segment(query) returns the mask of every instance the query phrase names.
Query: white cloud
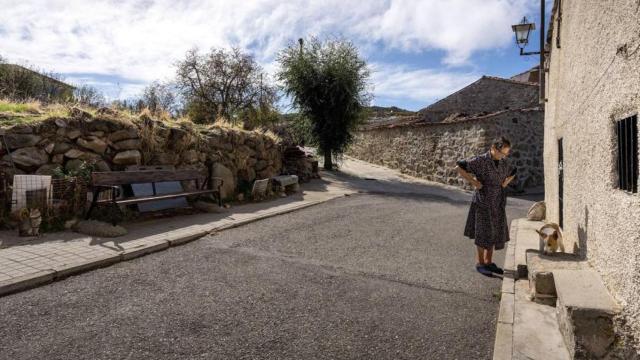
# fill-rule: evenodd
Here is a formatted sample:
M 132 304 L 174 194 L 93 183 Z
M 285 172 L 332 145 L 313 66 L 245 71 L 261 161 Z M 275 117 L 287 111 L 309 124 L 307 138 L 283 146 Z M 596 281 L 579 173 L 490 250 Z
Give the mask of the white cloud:
M 463 73 L 444 71 L 440 71 L 433 69 L 412 69 L 405 66 L 400 66 L 389 64 L 373 64 L 372 78 L 375 88 L 375 93 L 378 98 L 417 102 L 427 105 L 438 99 L 449 95 L 476 80 L 480 77 L 477 73 Z
M 174 71 L 173 64 L 190 48 L 195 46 L 205 49 L 215 46 L 237 46 L 250 51 L 271 71 L 276 53 L 290 42 L 307 35 L 341 35 L 354 41 L 363 51 L 365 56 L 381 51 L 417 52 L 435 49 L 445 51 L 444 62 L 449 65 L 465 64 L 474 52 L 508 45 L 511 39 L 510 25 L 528 10 L 525 0 L 371 0 L 365 2 L 354 0 L 305 1 L 301 0 L 254 0 L 250 1 L 214 0 L 116 0 L 107 1 L 64 0 L 0 0 L 0 53 L 12 61 L 29 63 L 61 73 L 87 73 L 111 75 L 137 83 L 172 77 Z M 378 84 L 377 89 L 391 88 L 390 84 Z

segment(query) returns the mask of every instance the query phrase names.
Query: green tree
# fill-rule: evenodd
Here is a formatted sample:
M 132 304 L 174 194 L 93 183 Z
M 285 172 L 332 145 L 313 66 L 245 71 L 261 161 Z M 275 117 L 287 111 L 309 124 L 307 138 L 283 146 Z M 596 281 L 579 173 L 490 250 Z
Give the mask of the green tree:
M 362 122 L 364 111 L 371 98 L 367 88 L 370 72 L 365 61 L 359 55 L 357 49 L 351 42 L 344 40 L 329 40 L 321 41 L 316 38 L 311 38 L 305 43 L 301 38 L 299 46 L 292 44 L 281 52 L 278 57 L 281 68 L 277 77 L 283 84 L 286 95 L 291 97 L 294 105 L 302 115 L 312 122 L 311 132 L 317 143 L 319 152 L 325 159 L 324 168 L 331 171 L 333 167 L 332 156 L 342 154 L 352 140 L 351 132 Z

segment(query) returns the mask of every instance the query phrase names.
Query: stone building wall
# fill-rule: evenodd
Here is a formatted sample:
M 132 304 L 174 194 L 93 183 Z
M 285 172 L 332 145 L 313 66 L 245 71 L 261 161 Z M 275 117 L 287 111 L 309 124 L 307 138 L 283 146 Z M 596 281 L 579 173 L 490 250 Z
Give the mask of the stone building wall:
M 538 88 L 537 84 L 527 83 L 506 79 L 483 76 L 482 78 L 464 88 L 429 106 L 419 112 L 420 117 L 427 122 L 440 122 L 452 113 L 464 113 L 468 115 L 474 115 L 482 113 L 492 113 L 497 111 L 530 108 L 538 106 Z
M 139 118 L 129 119 L 107 110 L 94 116 L 75 107 L 68 118 L 51 118 L 41 122 L 0 129 L 5 135 L 16 169 L 12 167 L 9 155 L 3 146 L 0 150 L 0 171 L 12 179 L 12 174 L 51 174 L 55 168 L 62 167 L 68 170 L 77 169 L 84 161 L 95 164 L 96 171 L 122 170 L 129 165 L 173 165 L 177 169 L 200 169 L 205 175 L 207 171 L 206 163 L 215 163 L 214 175 L 226 179 L 222 197 L 231 197 L 236 190 L 239 181 L 251 181 L 257 178 L 267 178 L 279 174 L 282 166 L 282 152 L 274 137 L 261 132 L 254 132 L 218 126 L 196 127 L 189 123 L 171 124 L 154 120 L 144 115 Z
M 544 155 L 547 221 L 559 222 L 558 139 L 563 138 L 564 165 L 564 180 L 563 205 L 565 239 L 599 271 L 610 291 L 623 307 L 630 334 L 635 336 L 637 350 L 640 337 L 640 193 L 633 194 L 617 189 L 617 139 L 615 133 L 616 121 L 640 112 L 640 10 L 638 0 L 620 0 L 615 2 L 597 1 L 562 1 L 562 24 L 558 32 L 557 9 L 554 9 L 549 47 L 551 52 L 548 65 Z
M 421 123 L 398 126 L 371 128 L 357 132 L 354 141 L 347 154 L 359 159 L 399 170 L 403 173 L 413 176 L 470 189 L 469 185 L 454 170 L 456 161 L 486 152 L 493 139 L 501 135 L 510 138 L 513 144 L 512 154 L 509 160 L 518 168 L 519 180 L 527 187 L 542 185 L 543 181 L 542 146 L 543 142 L 543 112 L 537 108 L 528 110 L 508 110 L 488 116 L 469 119 L 451 123 Z

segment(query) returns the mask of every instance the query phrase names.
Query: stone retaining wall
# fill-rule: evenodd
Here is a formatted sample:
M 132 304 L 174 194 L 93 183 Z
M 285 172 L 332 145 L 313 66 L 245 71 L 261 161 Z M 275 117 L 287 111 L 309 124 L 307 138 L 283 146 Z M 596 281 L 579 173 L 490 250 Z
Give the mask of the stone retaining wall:
M 422 123 L 406 125 L 378 127 L 360 131 L 355 134 L 355 139 L 347 154 L 359 159 L 399 170 L 403 173 L 413 176 L 470 189 L 469 185 L 459 177 L 454 168 L 457 160 L 470 157 L 487 151 L 493 139 L 501 135 L 508 137 L 513 145 L 510 161 L 518 168 L 519 180 L 525 188 L 543 184 L 543 111 L 536 109 L 530 110 L 508 110 L 489 116 L 468 119 L 452 123 Z
M 282 154 L 275 137 L 264 133 L 217 126 L 197 127 L 189 123 L 171 124 L 151 119 L 144 115 L 139 118 L 123 118 L 116 113 L 105 109 L 94 116 L 81 110 L 73 108 L 69 117 L 61 118 L 52 118 L 32 124 L 26 124 L 0 129 L 4 133 L 16 170 L 12 167 L 9 155 L 4 147 L 0 147 L 0 173 L 4 172 L 11 179 L 13 174 L 51 174 L 55 168 L 62 167 L 68 171 L 77 170 L 84 161 L 94 164 L 96 171 L 122 170 L 129 165 L 171 165 L 178 169 L 198 169 L 206 173 L 206 163 L 214 163 L 214 176 L 224 177 L 225 182 L 223 198 L 235 194 L 239 180 L 249 182 L 257 178 L 268 178 L 279 174 L 282 166 Z

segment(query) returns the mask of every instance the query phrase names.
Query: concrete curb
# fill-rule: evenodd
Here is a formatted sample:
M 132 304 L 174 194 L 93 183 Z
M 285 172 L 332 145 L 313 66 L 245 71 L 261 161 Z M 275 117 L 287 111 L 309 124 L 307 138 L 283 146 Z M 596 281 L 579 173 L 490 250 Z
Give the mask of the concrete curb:
M 493 356 L 493 360 L 511 360 L 513 357 L 513 329 L 515 310 L 515 279 L 505 276 L 503 280 L 501 291 L 501 299 L 495 339 Z M 513 220 L 510 226 L 510 240 L 507 246 L 504 265 L 504 270 L 512 270 L 513 277 L 517 276 L 515 260 L 515 252 L 518 226 Z
M 74 275 L 115 264 L 119 262 L 131 260 L 151 253 L 169 249 L 170 247 L 182 245 L 203 237 L 213 232 L 229 229 L 271 217 L 292 212 L 323 203 L 338 198 L 344 197 L 345 193 L 320 200 L 309 201 L 293 206 L 267 212 L 259 215 L 249 216 L 245 218 L 236 220 L 226 220 L 223 224 L 209 228 L 205 226 L 195 226 L 190 228 L 176 230 L 166 234 L 160 238 L 156 235 L 149 237 L 148 241 L 141 241 L 141 244 L 132 246 L 112 255 L 107 255 L 69 264 L 7 280 L 0 281 L 0 297 L 26 290 L 53 282 Z

